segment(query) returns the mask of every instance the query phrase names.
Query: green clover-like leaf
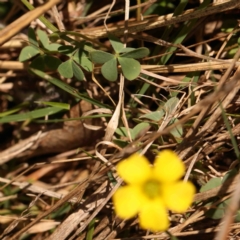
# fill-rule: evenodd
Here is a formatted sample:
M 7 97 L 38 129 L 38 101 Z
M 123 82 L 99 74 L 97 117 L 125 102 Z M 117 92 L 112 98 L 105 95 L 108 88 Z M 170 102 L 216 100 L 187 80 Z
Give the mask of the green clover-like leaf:
M 120 53 L 125 53 L 135 50 L 135 48 L 125 47 L 127 48 L 123 48 Z
M 19 61 L 22 62 L 26 61 L 39 54 L 40 53 L 39 50 L 34 47 L 30 46 L 27 46 L 23 48 L 19 56 Z
M 140 63 L 136 60 L 131 58 L 119 57 L 118 60 L 121 66 L 124 77 L 129 80 L 133 80 L 137 78 L 140 73 L 141 69 L 141 67 Z
M 91 72 L 93 71 L 93 64 L 89 59 L 88 57 L 82 56 L 80 59 L 79 63 L 86 71 Z
M 179 103 L 180 100 L 176 97 L 173 97 L 167 100 L 167 101 L 164 105 L 164 109 L 167 115 L 170 115 L 174 113 L 176 108 Z
M 103 51 L 97 50 L 95 51 L 90 52 L 90 58 L 94 63 L 103 64 L 109 61 L 110 60 L 114 59 L 115 57 L 114 55 Z
M 149 123 L 144 122 L 137 124 L 132 130 L 132 138 L 135 140 L 138 135 L 141 134 L 142 131 L 147 131 L 145 130 L 149 129 L 150 125 Z
M 122 54 L 121 57 L 132 58 L 136 59 L 145 57 L 149 54 L 149 50 L 147 48 L 143 47 L 141 48 L 140 48 L 130 51 L 127 52 Z
M 101 69 L 101 72 L 102 74 L 107 80 L 112 81 L 116 81 L 117 79 L 118 74 L 117 67 L 117 60 L 118 59 L 114 58 L 110 60 L 105 63 L 104 64 Z
M 213 178 L 209 180 L 206 184 L 201 187 L 200 192 L 204 192 L 212 189 L 216 187 L 219 187 L 220 186 L 222 182 L 221 178 L 217 177 L 219 178 Z
M 87 56 L 86 52 L 81 49 L 78 49 L 74 55 L 73 54 L 73 59 L 83 68 L 87 71 L 90 72 L 92 72 L 93 68 L 93 64 L 92 63 Z
M 63 45 L 61 45 L 57 43 L 52 43 L 54 44 L 45 45 L 44 48 L 46 48 L 48 51 L 53 52 L 58 52 L 58 49 Z
M 75 61 L 72 61 L 72 67 L 74 76 L 78 79 L 76 80 L 79 80 L 80 81 L 84 79 L 84 74 L 80 67 L 80 65 L 79 67 Z
M 37 69 L 43 71 L 45 70 L 44 56 L 40 55 L 34 59 L 30 65 L 31 68 Z
M 108 37 L 114 50 L 116 53 L 120 53 L 122 50 L 123 48 L 124 50 L 124 45 L 121 41 L 120 39 L 119 39 L 115 36 L 109 33 L 108 32 Z
M 178 125 L 170 131 L 170 132 L 178 143 L 181 143 L 182 139 L 183 131 L 182 127 L 180 124 Z M 179 121 L 179 120 L 175 118 L 171 120 L 170 123 L 171 124 L 173 124 Z
M 63 77 L 68 78 L 72 78 L 73 76 L 72 60 L 70 59 L 60 64 L 58 68 L 58 71 Z
M 45 47 L 49 45 L 49 40 L 47 35 L 46 32 L 43 31 L 39 29 L 38 31 L 37 29 L 37 34 L 42 45 Z
M 30 28 L 28 30 L 28 39 L 31 46 L 37 49 L 39 48 L 39 46 L 36 36 L 34 29 Z
M 150 127 L 151 126 L 147 123 L 143 122 L 138 124 L 132 129 L 130 128 L 128 129 L 132 139 L 135 140 L 137 136 L 142 132 L 140 131 L 145 131 L 146 129 Z M 124 127 L 120 127 L 118 128 L 117 128 L 115 132 L 119 135 L 121 136 L 128 137 L 128 132 L 126 128 Z
M 75 48 L 74 47 L 69 45 L 64 45 L 66 46 L 61 46 L 58 48 L 58 52 L 65 55 L 70 56 L 72 55 L 75 50 Z
M 161 120 L 164 115 L 164 111 L 163 110 L 159 110 L 157 111 L 151 112 L 143 115 L 141 116 L 140 117 L 140 118 L 144 118 L 152 120 L 157 122 Z
M 128 137 L 128 132 L 126 127 L 121 127 L 117 128 L 115 132 L 119 135 L 121 136 Z M 133 129 L 129 128 L 129 132 L 131 136 L 132 140 L 133 139 L 133 135 L 134 135 Z
M 61 63 L 60 59 L 50 55 L 44 55 L 44 60 L 45 66 L 51 70 L 57 70 L 59 66 L 62 62 Z
M 210 208 L 206 213 L 206 215 L 208 218 L 217 219 L 215 220 L 220 219 L 225 215 L 226 215 L 227 209 L 230 203 L 230 199 L 226 199 L 226 200 L 222 202 L 213 208 Z M 208 207 L 212 205 L 214 203 L 210 202 L 212 203 L 206 205 L 207 207 L 208 205 Z

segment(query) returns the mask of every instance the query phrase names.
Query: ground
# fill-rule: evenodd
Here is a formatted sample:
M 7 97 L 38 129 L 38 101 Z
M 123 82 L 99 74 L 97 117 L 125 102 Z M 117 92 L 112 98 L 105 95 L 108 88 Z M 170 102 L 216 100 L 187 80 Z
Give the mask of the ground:
M 238 0 L 212 1 L 140 1 L 116 1 L 53 0 L 15 1 L 0 1 L 0 149 L 0 239 L 159 239 L 239 239 L 239 187 L 238 173 L 240 124 L 239 119 L 239 82 L 240 76 L 239 21 L 240 5 Z M 146 156 L 151 164 L 162 149 L 171 149 L 184 162 L 186 169 L 183 179 L 192 182 L 197 190 L 192 204 L 185 213 L 169 212 L 170 228 L 165 232 L 151 232 L 140 228 L 137 216 L 126 220 L 120 218 L 116 215 L 111 197 L 119 187 L 124 184 L 116 171 L 117 164 L 137 152 Z

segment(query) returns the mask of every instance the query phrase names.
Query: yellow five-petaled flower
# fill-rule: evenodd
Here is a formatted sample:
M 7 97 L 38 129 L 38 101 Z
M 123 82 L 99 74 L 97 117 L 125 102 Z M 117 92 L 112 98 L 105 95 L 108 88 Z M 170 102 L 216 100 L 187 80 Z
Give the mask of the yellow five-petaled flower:
M 167 230 L 169 226 L 168 211 L 169 210 L 179 213 L 185 212 L 192 203 L 195 191 L 194 185 L 190 182 L 185 182 L 180 179 L 184 175 L 185 169 L 184 164 L 174 152 L 169 150 L 162 150 L 157 156 L 153 165 L 151 165 L 145 157 L 138 154 L 137 153 L 122 161 L 116 166 L 117 172 L 122 179 L 127 183 L 127 185 L 120 187 L 113 196 L 113 201 L 116 213 L 121 218 L 128 219 L 139 213 L 139 218 L 140 226 L 145 229 L 148 229 L 155 232 Z

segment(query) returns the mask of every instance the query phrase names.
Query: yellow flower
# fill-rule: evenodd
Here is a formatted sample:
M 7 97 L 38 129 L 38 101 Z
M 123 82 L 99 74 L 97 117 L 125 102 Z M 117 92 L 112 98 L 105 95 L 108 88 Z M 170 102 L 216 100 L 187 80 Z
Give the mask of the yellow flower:
M 180 213 L 184 213 L 192 203 L 195 191 L 195 188 L 193 184 L 189 182 L 184 182 L 179 179 L 184 175 L 185 167 L 183 163 L 173 151 L 168 150 L 164 150 L 157 155 L 153 166 L 149 164 L 148 160 L 143 156 L 136 153 L 118 164 L 116 168 L 119 175 L 128 185 L 119 188 L 113 196 L 113 201 L 116 213 L 120 218 L 129 219 L 139 213 L 139 221 L 142 228 L 151 230 L 152 231 L 163 231 L 168 229 L 169 225 L 168 214 L 168 210 Z

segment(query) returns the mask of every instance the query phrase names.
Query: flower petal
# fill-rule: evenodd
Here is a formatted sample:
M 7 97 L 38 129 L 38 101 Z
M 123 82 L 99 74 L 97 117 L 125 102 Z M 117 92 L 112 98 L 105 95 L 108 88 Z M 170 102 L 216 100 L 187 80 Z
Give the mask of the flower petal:
M 161 200 L 162 199 L 156 199 L 152 200 L 151 200 L 146 203 L 142 206 L 139 214 L 139 218 L 140 226 L 144 229 L 150 230 L 154 232 L 167 230 L 169 226 L 169 222 L 166 208 Z
M 162 196 L 167 207 L 172 211 L 181 213 L 186 211 L 191 204 L 193 200 L 195 192 L 195 188 L 193 184 L 190 182 L 186 182 L 181 181 L 171 184 L 167 184 L 162 186 Z
M 154 170 L 154 177 L 158 180 L 163 183 L 166 182 L 173 182 L 180 179 L 183 175 L 185 170 L 185 166 L 183 162 L 181 160 L 173 151 L 169 150 L 162 150 L 158 155 L 155 160 L 154 167 L 153 172 Z
M 132 217 L 138 213 L 140 209 L 142 201 L 142 196 L 141 191 L 137 186 L 131 185 L 129 186 L 125 186 L 121 187 L 117 190 L 113 196 L 113 203 L 115 207 L 115 211 L 117 215 L 121 218 L 126 219 L 128 219 Z
M 116 167 L 118 173 L 121 178 L 126 182 L 132 184 L 145 182 L 151 175 L 152 173 L 152 167 L 151 167 L 149 162 L 148 161 L 145 157 L 135 153 L 128 158 L 120 162 Z

